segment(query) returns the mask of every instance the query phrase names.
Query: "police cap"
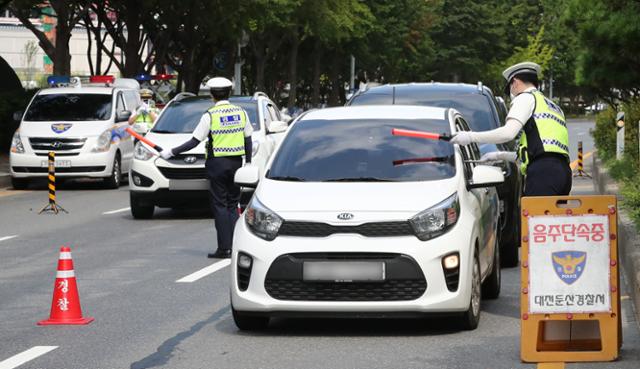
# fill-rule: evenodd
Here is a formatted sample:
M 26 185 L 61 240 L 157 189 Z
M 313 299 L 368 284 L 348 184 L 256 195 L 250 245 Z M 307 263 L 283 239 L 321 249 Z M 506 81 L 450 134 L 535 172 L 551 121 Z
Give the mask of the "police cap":
M 541 72 L 541 66 L 533 62 L 526 61 L 513 65 L 509 67 L 502 72 L 503 76 L 506 80 L 505 93 L 509 94 L 509 86 L 512 79 L 516 76 L 522 74 L 527 74 L 534 75 L 538 78 Z
M 233 86 L 232 82 L 228 79 L 223 77 L 215 77 L 213 78 L 212 78 L 207 81 L 206 86 L 213 90 L 222 90 L 229 89 Z

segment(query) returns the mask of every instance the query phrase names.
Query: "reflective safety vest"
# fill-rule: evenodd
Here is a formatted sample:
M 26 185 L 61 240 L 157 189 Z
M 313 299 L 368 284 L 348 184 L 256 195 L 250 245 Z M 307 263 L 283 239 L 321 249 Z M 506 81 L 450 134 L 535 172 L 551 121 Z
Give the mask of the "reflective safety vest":
M 569 158 L 569 143 L 568 132 L 564 114 L 560 108 L 550 100 L 545 97 L 541 92 L 535 90 L 531 92 L 535 99 L 535 107 L 532 115 L 525 124 L 520 138 L 519 145 L 518 156 L 521 163 L 520 168 L 522 174 L 526 175 L 528 165 L 533 160 L 545 153 L 553 153 L 563 155 Z
M 138 114 L 135 120 L 134 119 L 134 123 L 146 123 L 149 131 L 152 128 L 154 124 L 154 120 L 152 119 L 150 114 L 142 113 L 143 114 Z M 157 114 L 156 110 L 152 111 L 156 114 Z
M 207 157 L 211 156 L 215 157 L 236 156 L 240 156 L 245 154 L 244 141 L 244 130 L 248 120 L 246 113 L 242 108 L 231 104 L 223 104 L 212 107 L 208 111 L 211 119 L 211 123 L 209 141 L 207 145 Z

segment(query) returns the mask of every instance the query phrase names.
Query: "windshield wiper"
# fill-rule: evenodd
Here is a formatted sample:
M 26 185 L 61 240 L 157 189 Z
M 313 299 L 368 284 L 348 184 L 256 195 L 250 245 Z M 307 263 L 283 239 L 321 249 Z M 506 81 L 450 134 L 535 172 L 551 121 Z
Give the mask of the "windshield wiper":
M 291 176 L 270 176 L 272 177 L 267 177 L 268 179 L 284 181 L 291 181 L 302 182 L 306 181 L 305 179 L 297 177 Z
M 395 181 L 391 179 L 372 177 L 348 177 L 346 178 L 335 178 L 331 179 L 323 180 L 323 182 L 395 182 Z
M 178 132 L 166 130 L 154 130 L 151 132 L 158 133 L 169 133 L 171 134 L 176 133 L 180 133 Z

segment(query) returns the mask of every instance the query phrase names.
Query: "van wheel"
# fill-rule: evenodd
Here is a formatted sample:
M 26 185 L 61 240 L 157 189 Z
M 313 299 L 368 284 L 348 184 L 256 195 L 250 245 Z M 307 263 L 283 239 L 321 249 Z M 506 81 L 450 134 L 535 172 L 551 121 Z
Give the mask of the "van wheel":
M 496 245 L 493 265 L 491 273 L 485 280 L 482 287 L 482 297 L 489 299 L 496 299 L 500 296 L 501 282 L 500 250 L 498 246 Z
M 258 330 L 262 330 L 267 328 L 269 321 L 269 317 L 248 315 L 244 313 L 240 312 L 236 310 L 232 306 L 232 313 L 234 321 L 237 327 L 241 330 L 245 331 Z
M 111 176 L 104 178 L 104 184 L 106 188 L 112 189 L 116 189 L 120 187 L 121 181 L 121 177 L 120 156 L 118 152 L 114 159 Z
M 481 310 L 480 309 L 482 293 L 481 290 L 481 279 L 479 261 L 477 251 L 474 256 L 474 265 L 472 269 L 471 284 L 471 296 L 468 310 L 462 314 L 462 318 L 460 322 L 463 329 L 468 330 L 472 330 L 476 329 L 479 323 Z
M 25 178 L 16 178 L 12 177 L 11 179 L 12 187 L 16 190 L 23 190 L 27 188 L 29 183 L 29 180 Z
M 130 192 L 130 202 L 131 212 L 132 216 L 136 219 L 151 219 L 153 216 L 155 206 L 151 205 L 147 205 L 142 203 L 134 194 Z

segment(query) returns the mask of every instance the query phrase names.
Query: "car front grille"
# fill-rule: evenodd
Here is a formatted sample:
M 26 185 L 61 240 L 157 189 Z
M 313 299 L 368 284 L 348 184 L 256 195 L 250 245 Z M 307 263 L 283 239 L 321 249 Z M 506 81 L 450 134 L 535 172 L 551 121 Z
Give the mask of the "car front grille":
M 80 173 L 97 172 L 101 172 L 105 171 L 106 167 L 104 166 L 81 166 L 77 167 L 56 167 L 55 170 L 56 173 Z M 19 167 L 13 166 L 12 169 L 14 172 L 21 173 L 48 173 L 48 167 Z
M 76 150 L 81 149 L 84 145 L 86 138 L 42 138 L 32 137 L 28 139 L 33 150 L 57 151 L 61 151 Z
M 206 179 L 206 168 L 202 167 L 194 168 L 178 168 L 158 167 L 163 176 L 169 179 Z
M 280 300 L 301 301 L 407 301 L 417 299 L 424 294 L 427 288 L 427 282 L 419 266 L 414 259 L 406 255 L 386 253 L 297 253 L 283 255 L 277 258 L 270 267 L 265 279 L 265 289 L 272 298 Z M 328 261 L 383 261 L 385 265 L 385 280 L 378 282 L 319 282 L 303 280 L 304 261 Z
M 340 233 L 356 233 L 368 237 L 381 237 L 404 236 L 414 235 L 413 229 L 408 221 L 389 222 L 382 222 L 366 223 L 355 226 L 336 226 L 325 223 L 311 222 L 284 221 L 279 230 L 278 235 L 282 235 L 304 237 L 326 237 L 333 234 Z

